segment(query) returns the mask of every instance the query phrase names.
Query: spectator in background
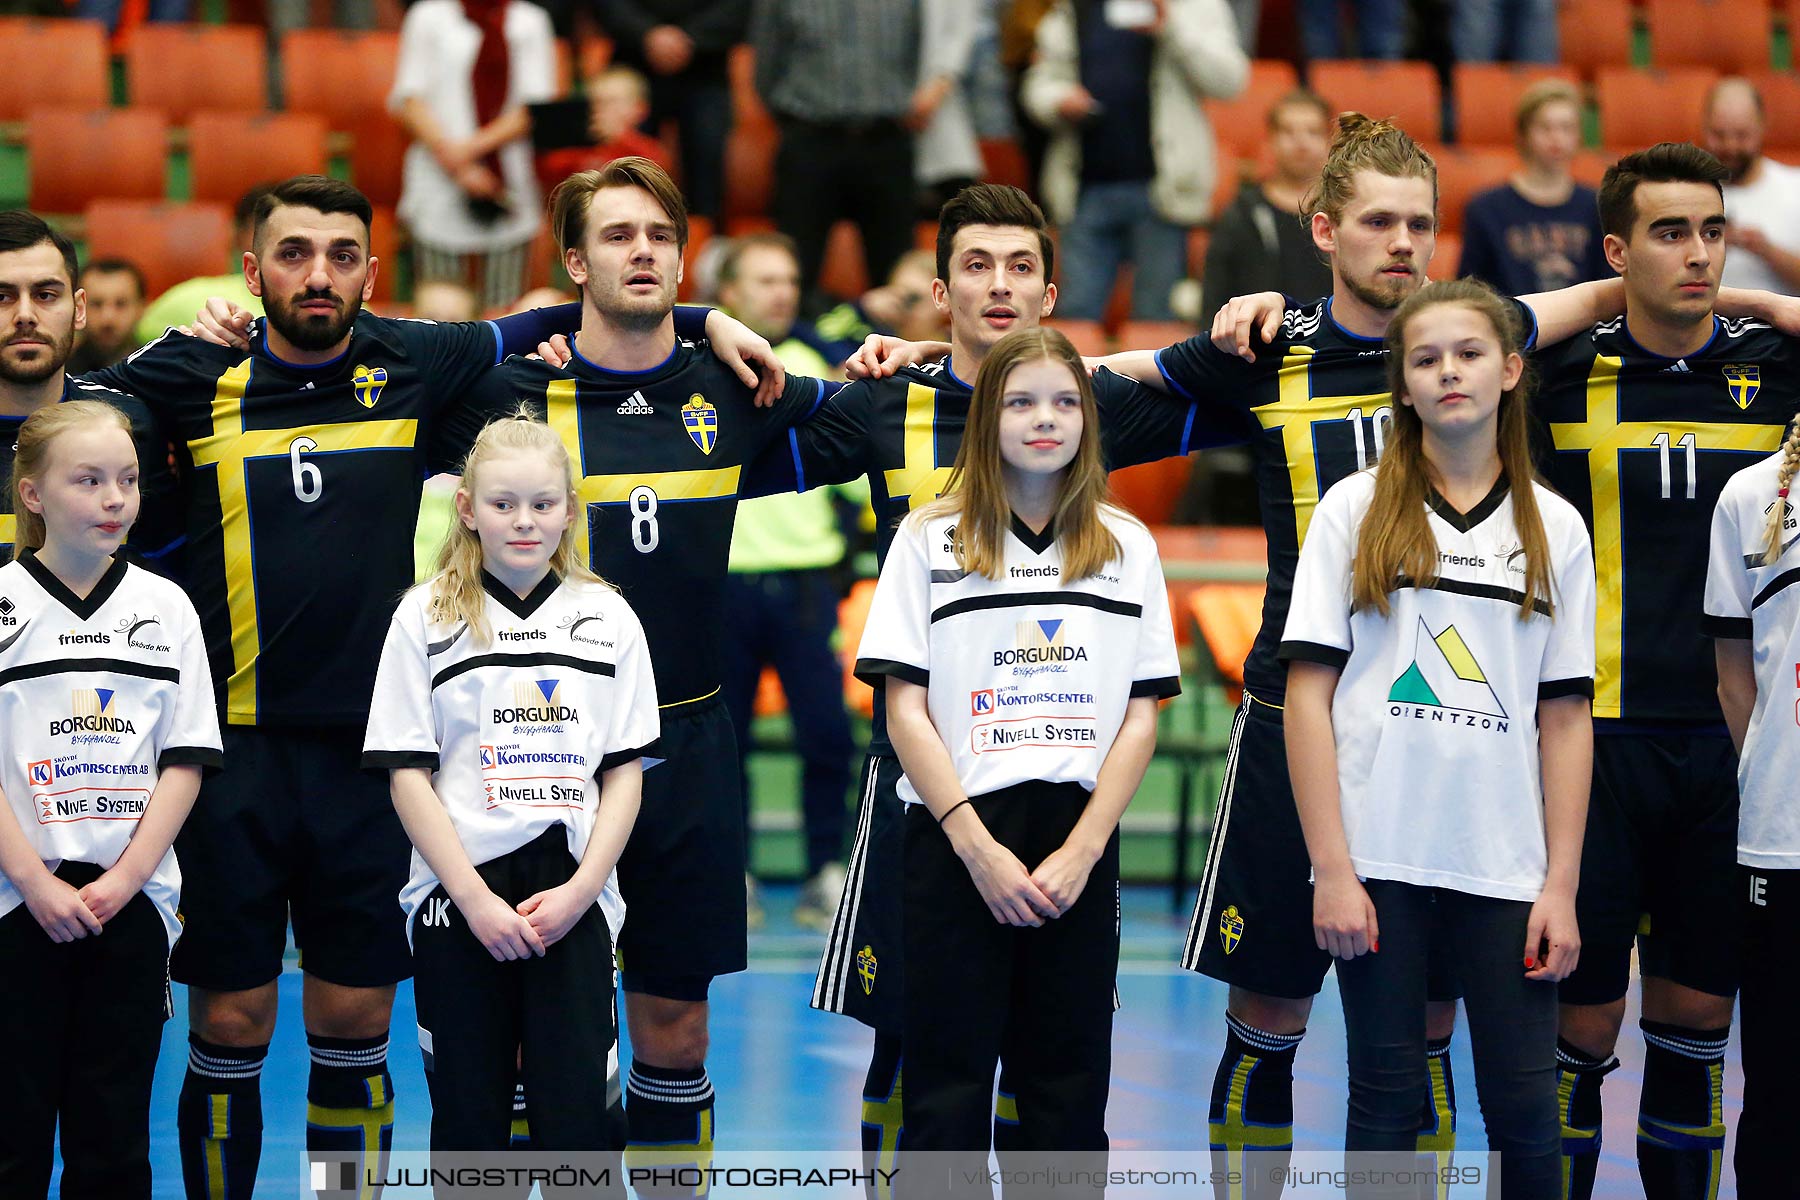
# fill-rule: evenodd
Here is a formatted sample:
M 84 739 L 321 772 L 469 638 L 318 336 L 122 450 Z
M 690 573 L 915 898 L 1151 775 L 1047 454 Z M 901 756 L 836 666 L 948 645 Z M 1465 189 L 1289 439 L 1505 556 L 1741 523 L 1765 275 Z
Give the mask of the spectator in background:
M 1559 63 L 1558 0 L 1450 0 L 1450 32 L 1452 49 L 1456 62 L 1473 63 L 1507 62 L 1520 63 Z
M 890 334 L 908 341 L 943 341 L 949 328 L 946 314 L 939 311 L 933 300 L 933 282 L 936 274 L 935 255 L 932 250 L 914 249 L 901 256 L 885 284 L 867 291 L 858 300 L 842 302 L 819 317 L 813 324 L 796 326 L 796 336 L 806 339 L 831 363 L 840 363 L 860 347 L 870 333 Z M 809 328 L 818 340 L 807 338 Z
M 1120 265 L 1133 264 L 1132 316 L 1145 320 L 1173 320 L 1169 294 L 1185 274 L 1187 229 L 1211 218 L 1211 197 L 1218 167 L 1212 130 L 1200 100 L 1235 96 L 1244 86 L 1250 70 L 1225 0 L 1064 0 L 1038 26 L 1038 58 L 1025 77 L 1025 102 L 1032 116 L 1052 132 L 1043 175 L 1044 207 L 1063 228 L 1058 316 L 1095 321 L 1102 317 Z
M 815 291 L 829 231 L 838 218 L 849 218 L 860 228 L 867 279 L 885 278 L 901 255 L 911 248 L 914 217 L 913 129 L 923 124 L 942 101 L 945 88 L 933 81 L 920 85 L 924 23 L 920 0 L 755 0 L 750 35 L 755 52 L 757 89 L 781 129 L 773 206 L 777 227 L 796 241 L 804 295 Z
M 109 35 L 117 31 L 124 5 L 124 0 L 76 0 L 71 16 L 100 21 L 106 28 Z M 147 20 L 159 22 L 184 22 L 190 20 L 191 0 L 149 0 L 146 14 Z M 34 15 L 53 15 L 46 13 Z
M 1342 36 L 1343 0 L 1298 0 L 1297 9 L 1303 56 L 1309 61 L 1350 57 L 1391 60 L 1401 58 L 1406 30 L 1406 4 L 1401 0 L 1348 0 L 1356 35 L 1356 54 L 1348 53 Z
M 542 222 L 542 201 L 533 167 L 526 105 L 554 98 L 556 83 L 554 36 L 546 10 L 525 0 L 416 0 L 402 21 L 396 78 L 387 103 L 414 141 L 406 153 L 398 214 L 412 233 L 415 282 L 465 282 L 474 287 L 483 309 L 502 307 L 526 289 L 529 247 Z
M 1762 97 L 1750 80 L 1734 77 L 1719 81 L 1709 93 L 1703 119 L 1703 144 L 1726 168 L 1729 175 L 1724 191 L 1730 248 L 1721 282 L 1726 286 L 1800 294 L 1800 169 L 1763 156 L 1766 118 Z
M 262 300 L 249 291 L 242 264 L 243 256 L 252 251 L 255 208 L 273 184 L 261 183 L 250 189 L 238 200 L 234 212 L 232 269 L 223 274 L 194 277 L 171 287 L 148 305 L 138 322 L 136 336 L 140 345 L 156 340 L 170 327 L 189 324 L 210 298 L 220 297 L 257 316 L 263 315 Z
M 136 265 L 123 259 L 111 258 L 90 262 L 81 271 L 77 285 L 86 295 L 86 325 L 68 362 L 68 373 L 78 375 L 115 364 L 142 344 L 137 335 L 137 328 L 145 310 L 145 287 L 142 273 Z
M 412 317 L 443 323 L 452 323 L 476 320 L 482 315 L 477 298 L 467 284 L 444 281 L 420 282 L 414 289 Z M 559 295 L 555 303 L 560 303 L 568 299 Z
M 664 120 L 673 118 L 679 130 L 682 187 L 691 212 L 723 224 L 725 147 L 733 121 L 727 52 L 745 39 L 752 0 L 592 0 L 597 19 L 614 44 L 614 60 L 637 69 L 649 78 L 649 115 L 643 131 L 655 139 Z
M 1202 317 L 1205 322 L 1231 297 L 1274 290 L 1303 299 L 1326 295 L 1332 290 L 1332 272 L 1313 243 L 1310 228 L 1298 213 L 1307 191 L 1318 178 L 1326 159 L 1333 114 L 1325 100 L 1302 88 L 1279 98 L 1267 112 L 1266 127 L 1274 164 L 1273 174 L 1261 183 L 1245 181 L 1231 205 L 1214 221 L 1204 268 Z
M 1614 273 L 1605 258 L 1595 192 L 1573 180 L 1571 164 L 1580 147 L 1580 94 L 1572 83 L 1549 78 L 1525 90 L 1516 110 L 1516 135 L 1523 166 L 1507 182 L 1473 198 L 1465 211 L 1461 275 L 1482 279 L 1504 294 L 1516 296 L 1556 290 L 1582 282 L 1611 278 Z
M 668 170 L 668 156 L 661 142 L 641 129 L 650 112 L 650 87 L 643 75 L 633 68 L 616 63 L 587 80 L 583 90 L 589 106 L 589 129 L 594 145 L 568 148 L 539 152 L 536 163 L 539 182 L 546 194 L 568 176 L 586 170 L 601 168 L 617 157 L 643 156 Z
M 916 107 L 910 121 L 915 131 L 915 177 L 919 187 L 919 219 L 933 219 L 944 202 L 985 174 L 977 140 L 971 86 L 975 67 L 973 56 L 983 12 L 976 0 L 920 0 L 923 25 L 923 44 L 931 49 L 920 57 L 919 95 L 927 97 L 928 107 Z
M 844 885 L 844 829 L 854 747 L 843 697 L 843 668 L 831 645 L 837 630 L 838 582 L 834 575 L 847 550 L 829 488 L 741 502 L 732 539 L 724 618 L 730 634 L 725 640 L 724 697 L 735 726 L 741 762 L 747 757 L 754 700 L 763 666 L 773 664 L 786 696 L 802 764 L 802 808 L 807 878 L 795 910 L 797 924 L 823 930 L 832 918 Z M 832 374 L 832 366 L 794 333 L 799 322 L 800 271 L 792 241 L 781 234 L 760 234 L 736 240 L 720 262 L 720 300 L 725 308 L 771 342 L 789 373 L 820 377 Z M 868 481 L 858 480 L 859 503 L 867 503 Z M 750 788 L 746 771 L 744 792 L 748 819 Z M 761 909 L 752 901 L 753 920 Z

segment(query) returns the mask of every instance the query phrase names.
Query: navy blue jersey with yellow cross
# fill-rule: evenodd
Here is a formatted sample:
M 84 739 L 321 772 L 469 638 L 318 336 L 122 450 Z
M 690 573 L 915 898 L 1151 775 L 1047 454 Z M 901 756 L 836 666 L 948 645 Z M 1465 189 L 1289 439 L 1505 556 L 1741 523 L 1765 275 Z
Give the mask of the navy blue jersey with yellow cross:
M 845 482 L 866 475 L 877 520 L 878 555 L 883 561 L 902 519 L 913 509 L 938 497 L 947 487 L 962 440 L 972 397 L 972 385 L 958 377 L 949 359 L 904 369 L 885 380 L 852 382 L 827 400 L 815 417 L 789 433 L 788 441 L 754 464 L 748 494 L 759 495 Z M 1105 369 L 1093 376 L 1103 456 L 1110 470 L 1244 440 L 1239 429 L 1208 418 L 1197 404 L 1159 393 Z M 884 697 L 878 689 L 870 752 L 891 754 L 885 731 Z
M 1245 688 L 1260 701 L 1277 706 L 1283 702 L 1287 671 L 1276 655 L 1287 617 L 1299 551 L 1318 500 L 1337 482 L 1377 463 L 1393 416 L 1383 339 L 1357 336 L 1336 323 L 1329 298 L 1287 312 L 1274 343 L 1257 349 L 1257 362 L 1250 363 L 1216 348 L 1205 334 L 1159 351 L 1156 362 L 1173 390 L 1227 416 L 1236 413 L 1252 451 L 1260 512 L 1267 541 L 1268 571 L 1262 623 L 1244 667 Z M 1525 330 L 1535 331 L 1535 319 L 1527 307 L 1516 306 Z
M 723 591 L 743 468 L 789 427 L 813 414 L 832 386 L 815 379 L 790 375 L 782 396 L 768 409 L 754 406 L 750 390 L 701 342 L 678 341 L 667 361 L 645 372 L 611 372 L 576 353 L 562 369 L 534 359 L 510 358 L 505 367 L 520 399 L 542 408 L 577 462 L 583 514 L 576 527 L 579 547 L 595 571 L 620 589 L 644 626 L 662 708 L 712 697 L 721 685 Z
M 455 469 L 484 422 L 513 408 L 512 392 L 497 368 L 500 338 L 491 323 L 445 325 L 364 314 L 357 316 L 346 352 L 323 365 L 291 365 L 269 352 L 261 319 L 251 325 L 249 353 L 172 333 L 90 378 L 140 397 L 174 446 L 186 535 L 181 575 L 200 617 L 225 720 L 240 725 L 359 726 L 366 723 L 376 664 L 397 599 L 413 581 L 412 541 L 424 476 Z
M 1701 624 L 1711 518 L 1722 489 L 1730 476 L 1776 449 L 1800 399 L 1800 344 L 1756 320 L 1715 318 L 1711 337 L 1700 350 L 1676 360 L 1643 349 L 1618 318 L 1544 350 L 1535 358 L 1542 381 L 1533 405 L 1544 450 L 1539 460 L 1549 482 L 1581 512 L 1592 534 L 1597 580 L 1595 718 L 1633 721 L 1720 723 L 1714 652 Z

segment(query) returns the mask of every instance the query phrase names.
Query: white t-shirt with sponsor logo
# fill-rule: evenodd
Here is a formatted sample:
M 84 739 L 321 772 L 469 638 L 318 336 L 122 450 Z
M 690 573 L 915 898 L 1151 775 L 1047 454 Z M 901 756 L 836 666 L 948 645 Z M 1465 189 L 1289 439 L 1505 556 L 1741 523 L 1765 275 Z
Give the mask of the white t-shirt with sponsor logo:
M 566 827 L 570 855 L 580 862 L 593 830 L 600 799 L 599 774 L 643 756 L 657 740 L 660 728 L 654 679 L 641 625 L 627 603 L 609 586 L 562 582 L 552 573 L 524 600 L 484 572 L 490 643 L 479 644 L 466 624 L 448 628 L 429 621 L 430 582 L 412 589 L 402 600 L 392 620 L 377 674 L 362 763 L 368 768 L 426 768 L 468 856 L 478 866 L 524 846 L 558 823 Z M 411 937 L 414 916 L 439 880 L 415 848 L 408 881 L 399 898 Z M 598 901 L 616 941 L 625 914 L 615 877 L 610 877 Z
M 1752 641 L 1756 696 L 1738 765 L 1739 790 L 1738 861 L 1748 867 L 1800 870 L 1800 806 L 1793 797 L 1800 768 L 1800 587 L 1800 517 L 1791 501 L 1778 501 L 1779 452 L 1735 474 L 1726 484 L 1714 512 L 1704 607 L 1705 630 L 1714 637 Z M 1775 564 L 1763 565 L 1765 525 L 1771 506 L 1784 503 L 1782 548 Z
M 195 609 L 178 585 L 117 559 L 83 601 L 29 555 L 0 568 L 0 787 L 33 849 L 52 871 L 68 860 L 112 868 L 136 830 L 164 766 L 220 767 L 223 759 L 212 679 Z M 142 890 L 164 921 L 171 947 L 178 937 L 179 868 L 172 848 L 161 860 Z M 0 916 L 19 906 L 23 899 L 12 882 L 0 875 Z
M 1392 880 L 1511 900 L 1535 901 L 1544 886 L 1547 863 L 1536 713 L 1540 699 L 1592 694 L 1595 665 L 1595 577 L 1589 537 L 1577 510 L 1548 489 L 1533 484 L 1551 556 L 1554 620 L 1541 609 L 1522 622 L 1519 611 L 1525 580 L 1522 548 L 1505 479 L 1468 514 L 1458 513 L 1433 493 L 1427 521 L 1439 549 L 1439 579 L 1422 587 L 1403 579 L 1389 594 L 1390 614 L 1350 609 L 1351 569 L 1361 523 L 1374 495 L 1374 471 L 1364 471 L 1339 482 L 1319 501 L 1301 555 L 1279 656 L 1331 665 L 1342 672 L 1331 704 L 1340 801 L 1350 856 L 1359 877 Z
M 1015 517 L 1004 547 L 1005 573 L 998 581 L 960 570 L 951 547 L 955 517 L 907 520 L 898 531 L 883 567 L 856 660 L 857 675 L 878 686 L 890 676 L 927 687 L 929 713 L 951 756 L 965 794 L 972 797 L 1027 781 L 1078 782 L 1091 789 L 1133 697 L 1178 695 L 1179 673 L 1167 596 L 1155 543 L 1147 529 L 1124 513 L 1103 509 L 1103 518 L 1120 543 L 1122 554 L 1093 577 L 1064 582 L 1053 527 L 1035 535 Z M 904 777 L 898 791 L 907 805 L 923 802 Z

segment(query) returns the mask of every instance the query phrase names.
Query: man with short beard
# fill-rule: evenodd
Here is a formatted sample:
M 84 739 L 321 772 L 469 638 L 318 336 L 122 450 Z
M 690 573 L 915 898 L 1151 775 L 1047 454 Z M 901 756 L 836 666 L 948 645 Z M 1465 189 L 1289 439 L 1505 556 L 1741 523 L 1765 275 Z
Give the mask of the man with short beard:
M 117 363 L 142 343 L 136 338 L 136 328 L 145 308 L 144 279 L 138 267 L 125 259 L 111 258 L 89 262 L 83 269 L 78 283 L 86 296 L 87 326 L 69 361 L 69 369 L 77 375 Z
M 12 451 L 19 426 L 38 408 L 72 398 L 102 400 L 124 411 L 131 420 L 140 466 L 139 490 L 143 501 L 128 547 L 152 568 L 176 533 L 170 529 L 168 495 L 173 486 L 164 446 L 146 407 L 133 396 L 71 377 L 67 369 L 77 333 L 86 326 L 85 295 L 77 285 L 76 253 L 70 241 L 32 213 L 16 210 L 0 213 L 0 494 L 0 557 L 10 561 L 14 534 L 13 498 L 11 492 Z
M 1728 174 L 1724 192 L 1732 252 L 1725 268 L 1723 286 L 1800 294 L 1800 169 L 1763 156 L 1766 118 L 1762 97 L 1750 80 L 1735 77 L 1722 80 L 1709 92 L 1702 121 L 1702 145 L 1724 165 Z
M 204 784 L 201 814 L 180 836 L 186 923 L 170 971 L 189 987 L 190 1059 L 176 1118 L 188 1195 L 251 1194 L 261 1150 L 260 1072 L 273 1031 L 290 912 L 304 973 L 303 1002 L 309 1047 L 307 1146 L 314 1153 L 374 1154 L 391 1143 L 394 1092 L 386 1056 L 395 984 L 412 973 L 399 905 L 411 849 L 380 777 L 360 768 L 375 667 L 396 598 L 410 585 L 421 479 L 455 469 L 481 425 L 513 410 L 512 390 L 495 363 L 547 335 L 542 314 L 463 324 L 387 319 L 365 312 L 380 263 L 369 254 L 371 203 L 348 183 L 305 175 L 275 185 L 255 206 L 252 248 L 243 259 L 247 286 L 264 301 L 266 317 L 248 325 L 248 350 L 169 333 L 97 378 L 143 396 L 176 447 L 186 531 L 186 583 L 200 615 L 222 709 L 228 769 Z

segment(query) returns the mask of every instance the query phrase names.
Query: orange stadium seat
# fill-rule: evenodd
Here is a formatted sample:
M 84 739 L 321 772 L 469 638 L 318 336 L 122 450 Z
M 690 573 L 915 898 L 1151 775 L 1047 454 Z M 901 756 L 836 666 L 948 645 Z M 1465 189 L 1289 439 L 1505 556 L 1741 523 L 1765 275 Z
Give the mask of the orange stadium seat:
M 1282 60 L 1253 59 L 1245 89 L 1237 96 L 1228 100 L 1208 99 L 1203 103 L 1220 149 L 1221 166 L 1227 157 L 1255 158 L 1264 140 L 1267 113 L 1275 100 L 1299 87 L 1298 75 L 1292 64 Z
M 1762 95 L 1767 119 L 1766 149 L 1778 151 L 1776 157 L 1790 157 L 1800 150 L 1800 78 L 1788 72 L 1763 71 L 1750 76 Z
M 1312 63 L 1308 75 L 1310 86 L 1338 111 L 1356 110 L 1376 118 L 1391 118 L 1408 133 L 1420 141 L 1438 142 L 1442 139 L 1440 87 L 1435 69 L 1424 62 L 1394 62 L 1363 60 L 1322 60 Z
M 1632 60 L 1633 19 L 1629 0 L 1566 0 L 1558 8 L 1559 43 L 1564 64 L 1591 78 L 1602 68 L 1628 66 Z
M 1054 318 L 1042 323 L 1048 327 L 1053 328 L 1064 334 L 1083 356 L 1102 356 L 1110 353 L 1109 339 L 1102 322 L 1087 320 L 1073 320 Z
M 349 158 L 352 182 L 376 204 L 392 206 L 398 203 L 402 183 L 404 156 L 410 140 L 401 125 L 384 111 L 372 111 L 364 120 L 350 127 L 351 143 Z
M 1456 278 L 1458 274 L 1462 249 L 1462 237 L 1459 233 L 1443 232 L 1438 236 L 1433 257 L 1428 269 L 1429 279 L 1440 280 Z
M 1188 595 L 1188 613 L 1196 627 L 1212 661 L 1213 666 L 1235 703 L 1241 702 L 1243 687 L 1243 665 L 1261 625 L 1266 586 L 1262 583 L 1216 582 L 1196 586 Z
M 1548 78 L 1575 79 L 1574 72 L 1566 67 L 1496 63 L 1467 63 L 1455 65 L 1452 70 L 1452 89 L 1457 141 L 1464 145 L 1511 145 L 1516 139 L 1515 112 L 1519 98 L 1533 84 Z
M 765 217 L 770 211 L 774 192 L 775 160 L 779 145 L 779 135 L 772 123 L 765 124 L 735 125 L 727 136 L 725 151 L 725 211 L 728 219 Z
M 1186 456 L 1150 462 L 1113 471 L 1108 479 L 1116 499 L 1146 524 L 1157 525 L 1168 523 L 1192 473 L 1192 460 Z
M 1648 0 L 1647 11 L 1652 63 L 1660 67 L 1706 66 L 1730 75 L 1770 69 L 1772 32 L 1770 13 L 1761 4 L 1746 4 L 1725 0 Z
M 106 34 L 103 26 L 94 21 L 0 18 L 0 120 L 21 120 L 30 107 L 104 108 L 111 101 L 107 70 Z
M 1432 147 L 1431 152 L 1438 166 L 1439 206 L 1442 230 L 1454 233 L 1461 232 L 1464 212 L 1469 201 L 1476 195 L 1504 181 L 1517 165 L 1517 156 L 1509 147 L 1501 146 Z
M 1640 148 L 1668 140 L 1687 140 L 1697 136 L 1705 95 L 1719 76 L 1709 69 L 1691 67 L 1643 70 L 1624 68 L 1602 69 L 1596 85 L 1603 146 Z
M 395 76 L 399 34 L 389 31 L 362 32 L 330 29 L 301 29 L 283 34 L 280 44 L 283 104 L 288 111 L 316 114 L 325 117 L 331 129 L 350 130 L 374 111 L 383 110 Z
M 1029 163 L 1020 144 L 1013 138 L 981 138 L 979 145 L 986 181 L 1030 190 L 1034 187 L 1029 176 Z
M 177 283 L 198 275 L 214 274 L 224 269 L 232 250 L 233 226 L 231 209 L 223 204 L 104 199 L 88 204 L 85 211 L 87 255 L 90 260 L 117 257 L 136 263 L 145 276 L 147 294 L 155 297 Z
M 126 54 L 129 94 L 134 105 L 162 108 L 172 122 L 181 122 L 197 110 L 264 110 L 268 104 L 266 69 L 266 32 L 259 27 L 243 25 L 215 26 L 151 22 L 136 30 Z
M 393 316 L 391 302 L 395 294 L 401 262 L 402 229 L 392 207 L 378 205 L 373 209 L 370 252 L 379 262 L 375 284 L 373 301 L 388 305 L 381 311 Z
M 324 117 L 302 113 L 205 112 L 194 113 L 189 125 L 189 162 L 192 199 L 233 204 L 248 188 L 260 182 L 299 174 L 322 173 L 327 169 L 326 124 Z
M 684 302 L 691 301 L 699 279 L 697 264 L 706 245 L 715 236 L 716 230 L 713 222 L 710 218 L 697 214 L 690 214 L 688 236 L 683 256 L 684 265 L 683 278 L 679 288 L 679 299 Z
M 1200 332 L 1200 326 L 1184 321 L 1128 320 L 1121 325 L 1118 335 L 1118 345 L 1121 350 L 1159 350 L 1176 343 L 1184 341 Z
M 861 579 L 856 582 L 847 596 L 840 602 L 838 611 L 840 656 L 842 660 L 846 705 L 867 719 L 873 716 L 874 689 L 854 676 L 855 656 L 866 625 L 876 586 L 875 579 Z
M 754 125 L 773 126 L 775 121 L 764 105 L 755 87 L 754 76 L 755 67 L 753 47 L 746 43 L 733 46 L 728 53 L 727 63 L 735 126 Z
M 162 112 L 143 109 L 104 109 L 96 110 L 36 109 L 27 115 L 26 142 L 29 166 L 29 206 L 40 212 L 79 213 L 92 198 L 103 197 L 161 200 L 166 194 L 166 122 Z
M 856 299 L 871 286 L 864 261 L 862 239 L 856 226 L 851 221 L 841 220 L 833 225 L 828 235 L 818 282 L 819 288 L 828 295 L 847 300 Z M 803 281 L 804 286 L 812 281 Z

